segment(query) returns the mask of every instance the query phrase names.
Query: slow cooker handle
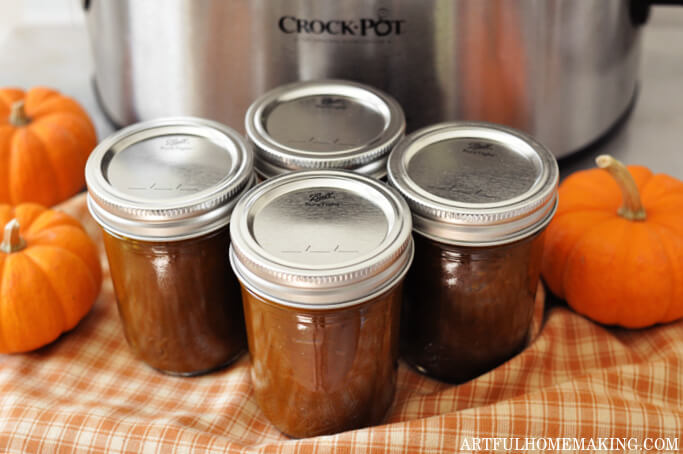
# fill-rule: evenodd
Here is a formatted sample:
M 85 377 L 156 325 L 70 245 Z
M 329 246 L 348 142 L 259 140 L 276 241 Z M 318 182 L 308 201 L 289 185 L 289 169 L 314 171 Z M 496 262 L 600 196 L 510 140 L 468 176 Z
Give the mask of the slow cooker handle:
M 651 6 L 662 5 L 678 5 L 683 6 L 683 0 L 630 0 L 630 14 L 633 24 L 637 26 L 645 24 L 649 17 Z

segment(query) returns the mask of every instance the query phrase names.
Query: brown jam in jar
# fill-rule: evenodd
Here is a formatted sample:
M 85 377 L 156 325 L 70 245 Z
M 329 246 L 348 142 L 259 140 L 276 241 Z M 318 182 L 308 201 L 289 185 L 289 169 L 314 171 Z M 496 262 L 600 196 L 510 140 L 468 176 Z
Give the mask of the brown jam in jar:
M 406 279 L 404 318 L 409 322 L 402 324 L 401 347 L 404 358 L 419 370 L 438 378 L 456 382 L 464 382 L 496 367 L 524 348 L 532 319 L 539 276 L 543 237 L 537 234 L 514 243 L 488 247 L 464 247 L 437 242 L 416 233 L 414 237 L 416 250 L 413 266 Z
M 403 136 L 405 129 L 405 116 L 399 103 L 391 96 L 370 86 L 346 80 L 311 80 L 292 83 L 278 87 L 262 95 L 251 104 L 245 116 L 245 129 L 255 155 L 255 171 L 260 181 L 296 170 L 334 169 L 347 170 L 380 179 L 386 178 L 386 162 L 390 151 Z
M 163 372 L 178 375 L 197 375 L 225 366 L 239 357 L 246 349 L 246 337 L 239 285 L 229 266 L 229 225 L 232 211 L 238 199 L 253 183 L 253 161 L 244 141 L 236 132 L 217 123 L 190 117 L 179 117 L 140 123 L 124 129 L 104 140 L 91 155 L 86 167 L 89 210 L 104 230 L 103 237 L 124 334 L 133 352 L 148 365 Z
M 269 420 L 289 436 L 299 438 L 339 432 L 380 423 L 392 403 L 396 386 L 401 285 L 357 307 L 325 311 L 293 310 L 258 296 L 246 289 L 242 291 L 253 371 L 252 381 L 259 406 Z
M 270 179 L 249 191 L 236 206 L 231 231 L 230 262 L 241 284 L 248 340 L 252 363 L 251 375 L 257 401 L 265 416 L 282 432 L 293 437 L 307 437 L 340 432 L 380 423 L 391 406 L 396 387 L 402 283 L 413 256 L 410 213 L 404 200 L 391 188 L 371 178 L 344 171 L 300 171 Z
M 558 168 L 553 155 L 532 138 L 512 129 L 484 123 L 446 123 L 417 131 L 400 142 L 389 158 L 389 181 L 407 200 L 412 210 L 415 239 L 415 260 L 406 278 L 401 327 L 401 350 L 403 357 L 419 371 L 445 381 L 461 383 L 491 370 L 522 350 L 526 345 L 533 316 L 543 242 L 542 232 L 554 214 L 557 202 Z
M 239 285 L 235 277 L 228 268 L 229 227 L 225 227 L 201 237 L 174 242 L 149 242 L 129 239 L 105 232 L 103 236 L 125 336 L 131 348 L 141 360 L 161 371 L 177 374 L 197 374 L 229 364 L 246 351 L 246 339 Z

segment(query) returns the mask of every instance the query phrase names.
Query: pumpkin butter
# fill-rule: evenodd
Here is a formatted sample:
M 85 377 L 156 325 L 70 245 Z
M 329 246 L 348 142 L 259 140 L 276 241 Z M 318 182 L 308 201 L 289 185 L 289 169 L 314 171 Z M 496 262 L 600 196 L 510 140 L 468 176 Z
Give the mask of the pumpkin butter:
M 236 206 L 231 227 L 231 264 L 241 284 L 248 340 L 252 363 L 251 373 L 256 399 L 265 416 L 281 431 L 292 437 L 306 437 L 334 433 L 380 423 L 392 403 L 396 386 L 402 282 L 414 255 L 408 206 L 393 189 L 371 178 L 346 171 L 299 171 L 270 179 L 249 191 Z
M 224 227 L 201 237 L 174 242 L 151 242 L 128 239 L 105 232 L 103 237 L 125 336 L 131 348 L 139 358 L 158 370 L 178 374 L 195 374 L 217 368 L 233 361 L 247 350 L 239 284 L 228 268 L 229 231 Z
M 446 123 L 417 131 L 401 141 L 390 155 L 388 166 L 389 181 L 406 199 L 412 211 L 415 240 L 415 259 L 404 284 L 405 294 L 401 325 L 401 349 L 403 357 L 419 371 L 449 382 L 464 382 L 492 369 L 508 359 L 525 347 L 531 325 L 543 247 L 542 232 L 554 214 L 557 203 L 558 167 L 553 155 L 533 138 L 513 129 L 485 123 Z
M 419 370 L 447 381 L 464 382 L 498 366 L 525 347 L 533 314 L 539 278 L 543 240 L 538 234 L 515 243 L 490 247 L 464 247 L 437 242 L 416 233 L 414 237 L 416 245 L 414 264 L 406 279 L 404 318 L 405 322 L 402 326 L 402 349 L 405 359 Z
M 104 230 L 104 242 L 124 333 L 133 352 L 150 366 L 167 373 L 182 375 L 196 375 L 214 370 L 232 362 L 247 349 L 239 285 L 229 266 L 229 226 L 232 210 L 239 196 L 253 184 L 253 161 L 244 141 L 236 132 L 217 123 L 190 117 L 179 117 L 140 123 L 124 129 L 104 140 L 93 152 L 86 166 L 89 210 Z
M 317 311 L 295 310 L 260 297 L 246 289 L 242 291 L 252 364 L 252 381 L 259 406 L 271 422 L 286 434 L 295 437 L 307 437 L 344 431 L 380 423 L 391 405 L 396 387 L 401 289 L 400 285 L 359 306 L 339 310 Z

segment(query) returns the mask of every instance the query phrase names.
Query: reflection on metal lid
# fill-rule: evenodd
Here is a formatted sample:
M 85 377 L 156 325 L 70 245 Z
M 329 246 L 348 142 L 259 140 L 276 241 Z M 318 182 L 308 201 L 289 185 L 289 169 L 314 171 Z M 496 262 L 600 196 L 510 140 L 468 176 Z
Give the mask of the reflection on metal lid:
M 178 117 L 140 123 L 124 129 L 102 141 L 91 155 L 86 166 L 86 180 L 88 187 L 88 203 L 93 215 L 102 226 L 116 233 L 133 238 L 157 240 L 173 240 L 197 236 L 227 224 L 238 194 L 251 184 L 253 161 L 244 141 L 236 132 L 215 122 L 189 117 Z
M 511 242 L 532 234 L 547 224 L 553 215 L 557 200 L 558 169 L 556 160 L 548 150 L 532 138 L 516 130 L 492 124 L 463 122 L 441 124 L 419 130 L 402 140 L 390 156 L 388 167 L 389 180 L 407 200 L 413 212 L 415 230 L 429 237 L 449 243 L 467 245 L 490 245 Z
M 293 170 L 331 168 L 353 170 L 370 176 L 381 177 L 386 173 L 386 158 L 391 149 L 403 135 L 405 128 L 405 118 L 400 105 L 390 96 L 371 87 L 353 82 L 334 80 L 321 80 L 295 83 L 279 87 L 265 94 L 253 103 L 246 114 L 245 123 L 248 138 L 253 143 L 256 156 L 256 170 L 266 178 Z
M 249 191 L 236 206 L 231 227 L 232 259 L 234 271 L 247 286 L 289 305 L 313 306 L 317 308 L 352 304 L 386 287 L 406 270 L 412 257 L 411 222 L 409 210 L 403 199 L 391 188 L 371 178 L 344 171 L 299 171 L 271 179 Z

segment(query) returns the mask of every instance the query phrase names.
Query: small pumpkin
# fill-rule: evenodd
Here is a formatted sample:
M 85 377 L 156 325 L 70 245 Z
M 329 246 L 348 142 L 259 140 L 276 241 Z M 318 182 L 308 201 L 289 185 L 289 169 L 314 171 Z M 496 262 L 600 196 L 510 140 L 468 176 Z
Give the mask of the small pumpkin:
M 559 203 L 557 213 L 545 232 L 545 246 L 542 267 L 542 274 L 551 291 L 564 300 L 576 311 L 600 323 L 631 328 L 639 328 L 672 321 L 683 317 L 683 182 L 665 174 L 654 174 L 644 166 L 626 166 L 610 156 L 602 155 L 595 160 L 600 168 L 576 172 L 567 178 L 559 188 Z
M 25 92 L 19 89 L 8 88 L 0 89 L 0 203 L 16 204 L 30 202 L 51 206 L 72 196 L 85 186 L 84 170 L 87 159 L 96 144 L 96 132 L 88 114 L 76 101 L 48 88 L 37 87 Z
M 8 205 L 0 205 L 0 226 L 4 227 L 0 251 L 0 353 L 12 353 L 30 351 L 50 343 L 64 332 L 73 329 L 90 309 L 99 293 L 101 282 L 101 271 L 97 248 L 76 219 L 57 211 L 49 210 L 37 204 L 23 204 L 13 208 Z

